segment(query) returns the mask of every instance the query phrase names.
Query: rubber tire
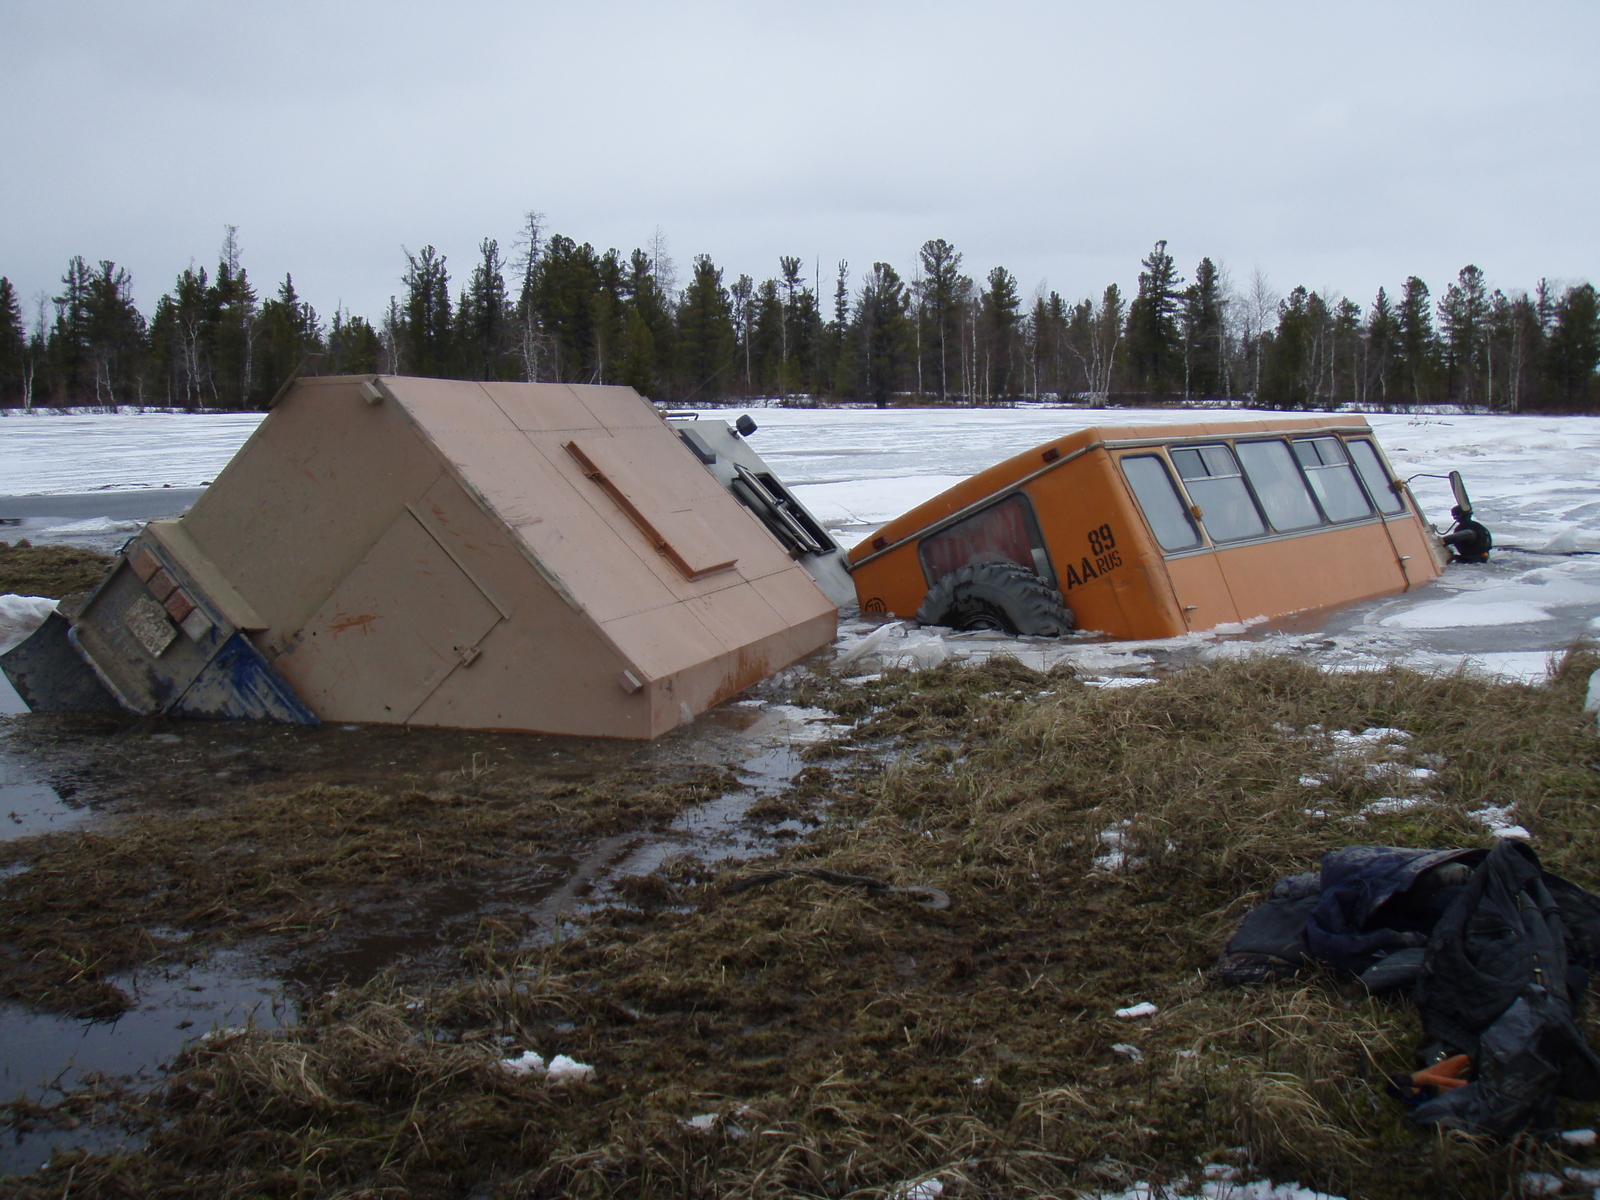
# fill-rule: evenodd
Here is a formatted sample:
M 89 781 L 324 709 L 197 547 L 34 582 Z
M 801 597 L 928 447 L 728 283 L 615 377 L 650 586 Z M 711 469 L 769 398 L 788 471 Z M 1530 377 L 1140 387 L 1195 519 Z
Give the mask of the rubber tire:
M 915 615 L 919 624 L 946 626 L 959 630 L 996 629 L 1013 635 L 1034 636 L 1061 636 L 1072 631 L 1075 621 L 1061 594 L 1033 572 L 1015 563 L 989 561 L 962 566 L 934 583 Z

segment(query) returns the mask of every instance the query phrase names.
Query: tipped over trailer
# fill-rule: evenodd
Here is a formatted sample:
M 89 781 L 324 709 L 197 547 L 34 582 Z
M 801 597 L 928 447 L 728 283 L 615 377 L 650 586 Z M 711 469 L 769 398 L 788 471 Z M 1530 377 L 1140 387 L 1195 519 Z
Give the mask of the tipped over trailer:
M 1471 508 L 1457 475 L 1457 526 L 1443 541 L 1428 524 L 1406 484 L 1394 476 L 1368 424 L 1359 417 L 1335 416 L 1142 427 L 1098 427 L 1076 431 L 984 470 L 885 525 L 849 551 L 853 581 L 863 611 L 914 617 L 925 624 L 1049 636 L 1080 628 L 1124 639 L 1162 638 L 1403 592 L 1436 579 L 1452 556 L 1446 541 L 1466 560 L 1487 552 L 1488 532 L 1471 520 Z
M 652 405 L 629 388 L 360 376 L 298 379 L 186 515 L 148 524 L 124 549 L 97 588 L 0 661 L 35 710 L 113 705 L 141 714 L 387 723 L 643 738 L 659 736 L 833 640 L 838 608 L 760 515 L 735 498 Z

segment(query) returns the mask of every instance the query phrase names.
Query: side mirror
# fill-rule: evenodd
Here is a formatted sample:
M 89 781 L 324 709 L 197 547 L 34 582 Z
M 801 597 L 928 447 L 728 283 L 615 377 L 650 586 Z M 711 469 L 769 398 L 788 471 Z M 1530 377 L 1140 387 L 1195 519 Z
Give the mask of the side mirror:
M 757 431 L 757 423 L 747 414 L 743 414 L 736 420 L 734 428 L 741 437 L 747 438 Z
M 1473 509 L 1461 475 L 1459 471 L 1450 471 L 1449 480 L 1453 493 L 1456 506 L 1460 511 L 1460 520 L 1471 520 Z

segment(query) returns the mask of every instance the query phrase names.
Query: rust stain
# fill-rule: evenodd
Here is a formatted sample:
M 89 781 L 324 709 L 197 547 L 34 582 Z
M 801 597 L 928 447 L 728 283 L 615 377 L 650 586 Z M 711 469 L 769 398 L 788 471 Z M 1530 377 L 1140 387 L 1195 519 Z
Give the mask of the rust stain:
M 352 617 L 341 614 L 341 617 L 329 626 L 329 632 L 336 634 L 344 633 L 354 628 L 360 628 L 364 633 L 366 626 L 380 618 L 375 614 L 364 614 Z

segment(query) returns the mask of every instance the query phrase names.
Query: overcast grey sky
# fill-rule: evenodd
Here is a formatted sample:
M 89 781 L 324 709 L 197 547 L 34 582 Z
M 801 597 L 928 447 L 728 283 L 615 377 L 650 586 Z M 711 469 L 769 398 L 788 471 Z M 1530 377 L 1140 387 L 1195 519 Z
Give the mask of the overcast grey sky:
M 1590 0 L 1191 3 L 697 2 L 263 2 L 7 0 L 0 7 L 0 72 L 7 100 L 0 132 L 0 266 L 24 299 L 55 290 L 71 254 L 127 265 L 146 313 L 186 264 L 214 265 L 226 223 L 236 224 L 251 279 L 265 293 L 292 270 L 299 292 L 327 316 L 337 302 L 376 319 L 405 269 L 401 247 L 437 246 L 459 285 L 486 235 L 510 248 L 524 210 L 542 210 L 550 230 L 625 252 L 663 230 L 684 278 L 693 254 L 706 252 L 733 277 L 775 275 L 780 253 L 820 262 L 825 295 L 841 257 L 857 279 L 875 258 L 910 272 L 918 245 L 932 236 L 953 241 L 974 276 L 1004 263 L 1028 293 L 1043 282 L 1073 301 L 1116 281 L 1129 288 L 1154 240 L 1165 237 L 1185 276 L 1208 254 L 1242 286 L 1259 267 L 1281 292 L 1299 283 L 1367 301 L 1417 273 L 1438 293 L 1470 261 L 1508 291 L 1545 277 L 1600 280 L 1600 3 Z

